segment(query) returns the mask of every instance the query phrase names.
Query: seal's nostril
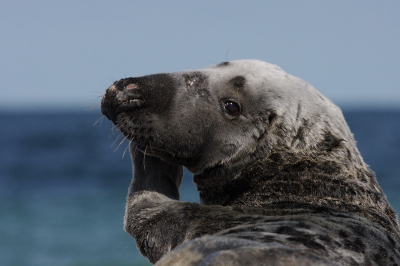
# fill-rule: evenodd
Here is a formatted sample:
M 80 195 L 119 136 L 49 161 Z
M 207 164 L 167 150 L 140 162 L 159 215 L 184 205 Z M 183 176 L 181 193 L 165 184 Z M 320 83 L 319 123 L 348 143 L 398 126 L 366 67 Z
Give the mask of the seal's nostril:
M 135 84 L 130 84 L 126 86 L 125 85 L 124 90 L 132 90 L 137 89 L 137 85 Z
M 137 79 L 133 78 L 125 78 L 127 79 L 122 79 L 118 81 L 113 84 L 115 86 L 116 90 L 123 91 L 129 90 L 133 90 L 138 88 Z

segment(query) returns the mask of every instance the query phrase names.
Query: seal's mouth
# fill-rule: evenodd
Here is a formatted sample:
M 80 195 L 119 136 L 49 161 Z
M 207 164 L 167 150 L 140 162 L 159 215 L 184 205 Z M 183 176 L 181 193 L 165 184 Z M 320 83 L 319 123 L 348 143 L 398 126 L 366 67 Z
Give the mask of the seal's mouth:
M 146 155 L 148 155 L 161 158 L 170 157 L 175 155 L 165 149 L 159 148 L 160 147 L 155 147 L 151 145 L 146 145 L 146 146 L 138 144 L 136 146 L 137 150 L 138 149 Z
M 144 125 L 140 122 L 138 122 L 138 118 L 140 117 L 139 110 L 145 106 L 145 101 L 140 90 L 138 85 L 134 83 L 127 83 L 124 79 L 116 82 L 106 90 L 101 103 L 101 111 L 128 139 L 137 143 L 136 148 L 146 154 L 159 157 L 175 156 L 165 149 L 164 149 L 158 145 L 154 145 L 153 141 L 152 130 L 149 124 Z

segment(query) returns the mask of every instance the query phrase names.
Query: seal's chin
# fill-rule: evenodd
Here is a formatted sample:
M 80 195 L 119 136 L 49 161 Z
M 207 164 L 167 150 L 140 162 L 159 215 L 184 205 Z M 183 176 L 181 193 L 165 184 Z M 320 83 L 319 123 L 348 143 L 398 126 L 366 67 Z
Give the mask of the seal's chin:
M 152 145 L 143 146 L 138 144 L 136 145 L 137 149 L 138 149 L 146 155 L 157 157 L 163 159 L 161 158 L 169 157 L 173 157 L 173 155 L 168 152 L 168 151 L 154 147 L 150 146 Z
M 148 156 L 150 156 L 158 158 L 169 163 L 180 165 L 184 165 L 185 166 L 187 159 L 185 159 L 177 157 L 168 151 L 163 149 L 156 148 L 150 145 L 144 146 L 142 146 L 133 142 L 136 149 L 140 151 L 144 154 Z
M 119 112 L 114 111 L 112 115 L 113 117 L 112 123 L 113 123 L 125 137 L 127 139 L 131 141 L 135 139 L 135 129 L 132 123 L 127 118 L 129 117 L 128 113 L 123 111 Z

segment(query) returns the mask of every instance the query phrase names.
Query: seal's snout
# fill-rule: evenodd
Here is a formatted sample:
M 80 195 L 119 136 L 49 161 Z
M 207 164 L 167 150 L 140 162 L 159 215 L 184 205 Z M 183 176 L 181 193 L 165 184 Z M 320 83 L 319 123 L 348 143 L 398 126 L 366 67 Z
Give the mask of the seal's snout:
M 136 108 L 141 107 L 144 103 L 144 101 L 140 92 L 137 84 L 127 84 L 126 86 L 122 87 L 118 87 L 117 86 L 118 90 L 116 94 L 116 97 L 119 103 L 124 106 L 130 108 L 128 107 Z
M 114 85 L 110 87 L 116 90 L 116 97 L 120 105 L 126 107 L 137 108 L 142 106 L 144 102 L 142 95 L 140 91 L 137 78 L 125 78 L 127 79 L 122 79 L 114 83 Z
M 132 110 L 132 109 L 141 107 L 144 103 L 144 101 L 139 90 L 138 85 L 133 83 L 127 84 L 125 80 L 121 80 L 116 82 L 106 90 L 106 92 L 102 100 L 101 106 L 101 110 L 103 114 L 115 124 L 116 124 L 116 116 L 120 113 Z

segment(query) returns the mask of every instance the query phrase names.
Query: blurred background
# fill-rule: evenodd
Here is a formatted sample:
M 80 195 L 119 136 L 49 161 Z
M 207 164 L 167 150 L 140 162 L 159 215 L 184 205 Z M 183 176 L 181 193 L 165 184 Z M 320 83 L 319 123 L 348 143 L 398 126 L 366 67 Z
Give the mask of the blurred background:
M 100 121 L 101 113 L 98 107 L 103 93 L 112 82 L 121 78 L 148 74 L 201 68 L 211 64 L 238 59 L 258 59 L 277 64 L 287 72 L 306 80 L 341 107 L 365 160 L 377 174 L 377 178 L 393 207 L 400 212 L 400 69 L 400 2 L 395 1 L 191 1 L 34 1 L 2 0 L 0 4 L 0 214 L 0 260 L 2 265 L 149 265 L 148 261 L 139 254 L 134 241 L 122 228 L 126 193 L 131 177 L 131 165 L 125 142 L 119 147 L 118 133 L 105 118 Z M 198 202 L 198 196 L 190 174 L 186 172 L 181 191 L 182 200 Z

